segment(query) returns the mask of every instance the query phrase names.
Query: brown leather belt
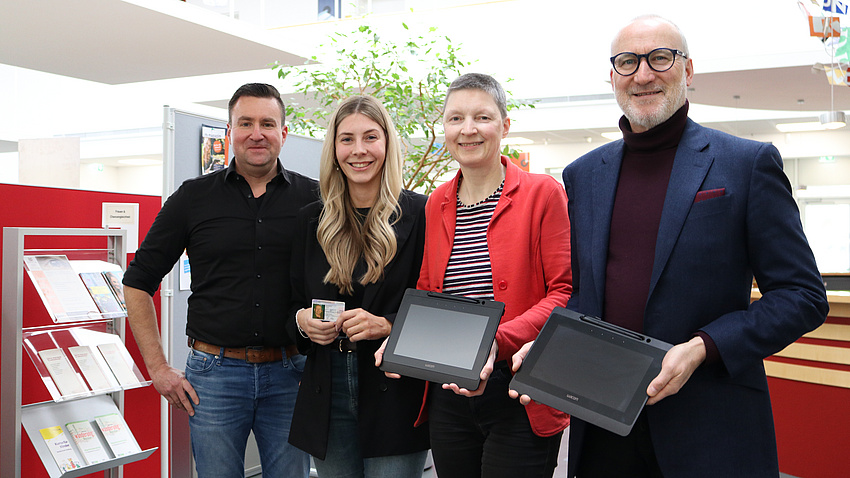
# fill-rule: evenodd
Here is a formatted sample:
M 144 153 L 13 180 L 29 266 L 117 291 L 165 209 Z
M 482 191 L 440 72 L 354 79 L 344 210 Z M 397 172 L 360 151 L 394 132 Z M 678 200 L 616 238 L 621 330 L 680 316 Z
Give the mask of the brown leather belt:
M 237 348 L 225 347 L 223 357 L 243 360 L 250 363 L 261 363 L 278 361 L 282 360 L 284 351 L 281 347 L 246 346 Z M 191 348 L 203 352 L 217 355 L 221 353 L 222 347 L 214 345 L 201 341 L 195 339 L 189 338 L 188 343 Z M 287 358 L 297 355 L 298 351 L 296 345 L 289 345 L 285 347 L 285 353 Z

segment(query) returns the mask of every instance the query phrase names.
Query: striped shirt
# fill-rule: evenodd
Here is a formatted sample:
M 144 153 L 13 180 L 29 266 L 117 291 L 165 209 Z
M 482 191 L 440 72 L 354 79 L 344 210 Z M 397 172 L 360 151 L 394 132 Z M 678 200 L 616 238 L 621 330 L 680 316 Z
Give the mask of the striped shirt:
M 486 199 L 478 203 L 467 206 L 462 204 L 458 198 L 455 234 L 450 258 L 445 272 L 443 292 L 479 299 L 493 299 L 493 283 L 491 266 L 486 233 L 503 188 L 504 181 L 498 189 Z

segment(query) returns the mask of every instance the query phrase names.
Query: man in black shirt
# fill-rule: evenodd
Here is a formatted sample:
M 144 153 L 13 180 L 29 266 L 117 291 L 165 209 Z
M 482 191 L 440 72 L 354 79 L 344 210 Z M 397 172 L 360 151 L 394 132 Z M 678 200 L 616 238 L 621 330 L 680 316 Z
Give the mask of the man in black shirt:
M 274 87 L 263 84 L 245 84 L 230 99 L 228 133 L 235 156 L 227 169 L 185 181 L 163 206 L 125 274 L 124 283 L 130 324 L 155 388 L 173 407 L 189 412 L 193 451 L 199 476 L 244 476 L 244 455 L 248 433 L 253 430 L 258 445 L 264 476 L 306 477 L 309 472 L 309 457 L 286 442 L 304 359 L 295 349 L 295 339 L 285 326 L 290 296 L 289 275 L 290 253 L 296 213 L 303 206 L 317 199 L 317 184 L 313 180 L 283 168 L 278 157 L 288 132 L 282 100 Z M 192 293 L 188 301 L 187 332 L 191 349 L 184 373 L 170 366 L 165 359 L 152 298 L 164 275 L 169 272 L 185 248 L 192 268 Z

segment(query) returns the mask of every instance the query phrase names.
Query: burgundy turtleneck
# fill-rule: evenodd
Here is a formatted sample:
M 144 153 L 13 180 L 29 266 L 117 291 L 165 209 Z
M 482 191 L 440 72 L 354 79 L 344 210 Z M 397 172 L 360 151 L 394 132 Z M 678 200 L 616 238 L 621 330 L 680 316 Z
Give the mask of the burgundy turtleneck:
M 655 245 L 668 184 L 676 151 L 687 121 L 688 102 L 663 123 L 643 133 L 632 133 L 629 121 L 624 117 L 619 121 L 625 144 L 611 222 L 606 273 L 604 316 L 606 321 L 642 333 L 644 326 L 644 317 L 655 254 Z

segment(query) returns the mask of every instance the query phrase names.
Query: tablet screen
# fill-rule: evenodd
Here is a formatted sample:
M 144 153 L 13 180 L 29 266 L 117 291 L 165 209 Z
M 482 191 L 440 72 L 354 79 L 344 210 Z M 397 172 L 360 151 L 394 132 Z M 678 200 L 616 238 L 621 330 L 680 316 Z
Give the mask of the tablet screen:
M 663 358 L 671 346 L 661 341 L 561 307 L 556 306 L 527 355 L 522 366 L 512 379 L 511 388 L 540 402 L 623 436 L 628 434 L 647 399 L 646 387 L 660 371 Z
M 489 354 L 505 305 L 496 301 L 469 298 L 448 294 L 409 289 L 405 293 L 385 348 L 381 370 L 438 383 L 453 383 L 473 391 L 480 385 L 480 373 Z
M 450 310 L 430 308 L 416 304 L 411 304 L 407 315 L 419 318 L 406 323 L 395 347 L 395 354 L 406 357 L 429 361 L 434 361 L 450 366 L 466 369 L 472 369 L 478 351 L 477 342 L 483 336 L 488 323 L 488 317 L 474 314 Z M 435 347 L 433 341 L 424 339 L 434 335 L 435 331 L 439 331 L 440 347 Z M 470 345 L 470 339 L 476 343 Z
M 585 339 L 589 342 L 587 348 L 576 347 L 579 332 L 565 327 L 557 327 L 547 345 L 542 352 L 535 367 L 531 371 L 530 376 L 548 383 L 571 384 L 572 390 L 581 390 L 585 398 L 622 412 L 626 410 L 637 388 L 652 362 L 651 357 L 617 346 L 608 341 L 589 336 Z M 587 349 L 596 350 L 594 354 L 587 353 Z M 566 362 L 574 366 L 563 366 Z

